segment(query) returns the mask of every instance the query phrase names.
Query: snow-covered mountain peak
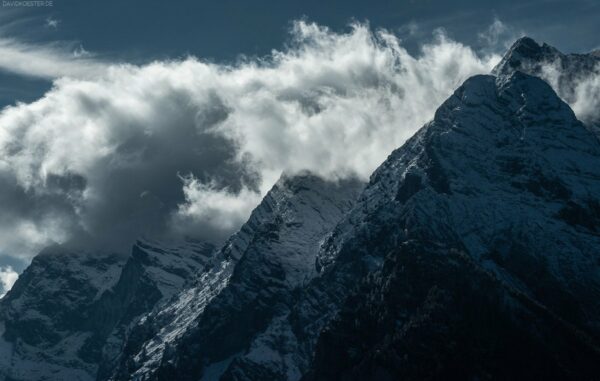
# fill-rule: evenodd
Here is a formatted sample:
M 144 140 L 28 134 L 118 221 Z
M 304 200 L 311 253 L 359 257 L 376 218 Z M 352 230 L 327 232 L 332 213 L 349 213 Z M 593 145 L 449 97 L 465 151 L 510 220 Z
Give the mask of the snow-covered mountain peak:
M 560 98 L 567 102 L 581 120 L 600 138 L 600 95 L 600 55 L 593 52 L 585 54 L 565 54 L 550 46 L 545 44 L 540 45 L 528 38 L 521 38 L 507 52 L 499 64 L 493 69 L 492 74 L 499 76 L 506 76 L 516 71 L 520 71 L 541 78 L 550 84 Z
M 506 74 L 515 70 L 527 70 L 528 65 L 537 62 L 551 62 L 563 55 L 557 49 L 545 43 L 539 44 L 536 41 L 529 37 L 521 37 L 511 46 L 499 64 L 492 70 L 492 74 L 497 75 Z

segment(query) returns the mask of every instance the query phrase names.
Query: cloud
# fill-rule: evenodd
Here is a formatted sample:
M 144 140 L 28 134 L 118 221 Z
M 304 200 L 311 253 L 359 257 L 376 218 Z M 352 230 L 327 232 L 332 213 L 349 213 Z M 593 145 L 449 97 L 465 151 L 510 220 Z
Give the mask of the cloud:
M 503 22 L 499 18 L 494 18 L 494 20 L 486 30 L 477 34 L 478 39 L 483 46 L 483 52 L 490 52 L 505 51 L 515 40 L 527 34 L 525 32 Z
M 326 178 L 358 177 L 365 179 L 396 148 L 432 117 L 439 104 L 470 75 L 489 72 L 500 59 L 496 54 L 480 56 L 474 50 L 439 33 L 415 55 L 408 54 L 396 36 L 384 30 L 373 31 L 363 24 L 354 24 L 348 33 L 340 34 L 313 23 L 296 22 L 287 48 L 267 57 L 241 60 L 233 66 L 208 63 L 193 57 L 172 61 L 159 61 L 141 66 L 100 63 L 90 58 L 75 58 L 48 48 L 25 46 L 14 41 L 0 40 L 0 67 L 10 67 L 20 54 L 30 65 L 20 69 L 26 75 L 55 77 L 53 88 L 38 101 L 5 108 L 0 114 L 0 227 L 0 252 L 27 259 L 48 243 L 85 239 L 126 248 L 138 235 L 185 234 L 209 240 L 222 240 L 237 229 L 282 173 L 309 170 Z M 5 58 L 1 52 L 9 52 L 14 58 Z
M 209 236 L 222 236 L 224 231 L 228 233 L 238 228 L 245 222 L 251 211 L 261 202 L 261 194 L 244 186 L 237 192 L 230 191 L 227 187 L 221 188 L 213 181 L 206 183 L 202 183 L 192 175 L 180 177 L 184 185 L 183 189 L 185 202 L 181 203 L 173 217 L 173 225 L 187 234 L 192 234 L 196 229 L 213 230 L 205 232 Z M 199 221 L 202 226 L 197 226 Z
M 544 66 L 543 75 L 548 82 L 551 83 L 558 93 L 571 107 L 579 119 L 588 124 L 595 124 L 600 129 L 600 93 L 600 62 L 593 69 L 585 72 L 575 78 L 567 78 L 564 82 L 560 79 L 569 75 L 556 68 L 555 64 Z M 569 86 L 558 86 L 563 83 L 569 84 Z
M 571 105 L 577 116 L 585 122 L 596 123 L 600 125 L 600 110 L 598 106 L 600 103 L 600 65 L 597 65 L 593 73 L 585 77 L 578 80 L 575 86 L 575 93 L 574 100 Z
M 36 45 L 26 44 L 12 38 L 0 36 L 0 70 L 15 74 L 39 78 L 52 79 L 64 77 L 77 78 L 96 78 L 103 75 L 109 65 L 96 59 L 88 54 L 80 54 L 85 51 L 80 44 L 67 43 L 44 45 Z
M 53 17 L 48 17 L 45 22 L 45 25 L 46 27 L 56 29 L 58 26 L 60 22 L 60 20 L 52 18 Z
M 409 36 L 414 36 L 418 34 L 420 29 L 419 24 L 415 21 L 414 20 L 404 24 L 397 29 L 397 31 L 400 36 L 405 35 Z
M 592 125 L 597 125 L 600 129 L 600 109 L 598 106 L 600 103 L 600 62 L 586 59 L 582 57 L 574 58 L 580 62 L 567 64 L 562 62 L 562 58 L 559 55 L 556 60 L 539 64 L 528 70 L 535 72 L 539 72 L 539 76 L 549 83 L 561 98 L 569 104 L 579 119 L 585 123 Z
M 5 267 L 0 267 L 0 299 L 10 290 L 17 279 L 19 275 L 9 266 Z
M 487 45 L 494 45 L 498 43 L 502 35 L 506 34 L 510 30 L 503 22 L 496 18 L 486 31 L 482 32 L 478 34 L 479 39 L 483 40 Z

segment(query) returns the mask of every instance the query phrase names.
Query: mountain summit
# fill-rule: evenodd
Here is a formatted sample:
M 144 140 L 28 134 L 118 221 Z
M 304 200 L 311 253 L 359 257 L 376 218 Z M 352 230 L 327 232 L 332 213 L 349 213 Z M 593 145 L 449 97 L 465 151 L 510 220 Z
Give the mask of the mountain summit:
M 600 56 L 595 52 L 584 54 L 564 54 L 545 43 L 539 44 L 531 38 L 523 37 L 516 41 L 505 55 L 499 64 L 493 69 L 492 74 L 502 76 L 518 71 L 542 78 L 551 85 L 559 96 L 576 110 L 584 123 L 600 138 L 600 109 L 599 105 L 600 99 L 600 87 L 598 83 L 600 76 Z

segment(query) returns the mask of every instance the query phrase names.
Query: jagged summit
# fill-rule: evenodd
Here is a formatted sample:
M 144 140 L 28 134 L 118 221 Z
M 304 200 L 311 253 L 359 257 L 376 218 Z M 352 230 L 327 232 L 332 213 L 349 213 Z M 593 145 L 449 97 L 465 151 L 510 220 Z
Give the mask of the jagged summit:
M 522 71 L 532 75 L 539 75 L 540 65 L 555 64 L 559 65 L 561 69 L 568 71 L 577 71 L 579 75 L 584 70 L 594 70 L 596 65 L 600 62 L 598 52 L 593 52 L 581 54 L 575 53 L 565 54 L 554 47 L 544 43 L 540 44 L 530 37 L 521 37 L 513 44 L 505 54 L 500 62 L 492 71 L 492 75 L 504 75 L 516 70 Z
M 525 36 L 518 39 L 509 49 L 499 64 L 492 70 L 492 74 L 497 75 L 507 74 L 508 73 L 515 70 L 521 70 L 528 71 L 530 63 L 552 61 L 562 54 L 555 48 L 545 43 L 539 44 L 534 39 Z
M 506 76 L 516 71 L 520 71 L 541 78 L 550 84 L 560 97 L 576 110 L 580 119 L 600 138 L 600 114 L 596 87 L 597 79 L 600 74 L 600 55 L 594 53 L 580 54 L 565 54 L 546 44 L 539 44 L 526 36 L 515 42 L 491 73 L 498 76 Z

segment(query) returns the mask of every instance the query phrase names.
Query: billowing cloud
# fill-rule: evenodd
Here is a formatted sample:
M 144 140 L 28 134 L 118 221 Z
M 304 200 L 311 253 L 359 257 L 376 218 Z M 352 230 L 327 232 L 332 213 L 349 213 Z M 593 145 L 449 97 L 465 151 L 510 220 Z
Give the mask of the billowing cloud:
M 0 298 L 3 297 L 6 292 L 12 288 L 12 286 L 17 279 L 19 275 L 9 266 L 5 267 L 0 267 Z
M 470 75 L 489 72 L 499 59 L 497 55 L 480 56 L 471 49 L 438 33 L 417 55 L 411 55 L 394 35 L 384 30 L 372 31 L 367 25 L 355 24 L 348 33 L 339 34 L 312 23 L 296 22 L 288 48 L 264 58 L 246 59 L 229 66 L 204 62 L 193 57 L 175 61 L 154 62 L 143 66 L 106 64 L 69 57 L 72 66 L 59 67 L 66 56 L 0 41 L 0 57 L 3 51 L 29 54 L 30 66 L 22 69 L 24 73 L 57 77 L 51 90 L 36 102 L 5 108 L 0 115 L 0 226 L 0 252 L 28 258 L 46 244 L 84 238 L 125 245 L 140 234 L 185 234 L 212 240 L 222 240 L 237 229 L 282 172 L 309 170 L 328 178 L 355 176 L 365 179 L 397 147 L 433 116 L 435 109 Z M 48 58 L 51 69 L 43 68 L 35 54 Z M 8 58 L 0 58 L 0 67 L 7 67 Z
M 600 105 L 600 65 L 598 65 L 593 73 L 578 81 L 575 88 L 575 97 L 572 106 L 573 110 L 582 120 L 591 122 L 592 123 L 600 123 L 600 110 L 598 106 Z
M 182 229 L 189 234 L 200 221 L 199 229 L 203 229 L 206 236 L 221 236 L 224 231 L 228 233 L 236 229 L 244 223 L 252 210 L 258 205 L 262 198 L 260 193 L 243 187 L 237 192 L 231 192 L 227 187 L 221 188 L 213 181 L 204 184 L 191 175 L 180 179 L 184 182 L 184 190 L 185 202 L 179 205 L 175 214 L 173 224 L 177 228 Z

